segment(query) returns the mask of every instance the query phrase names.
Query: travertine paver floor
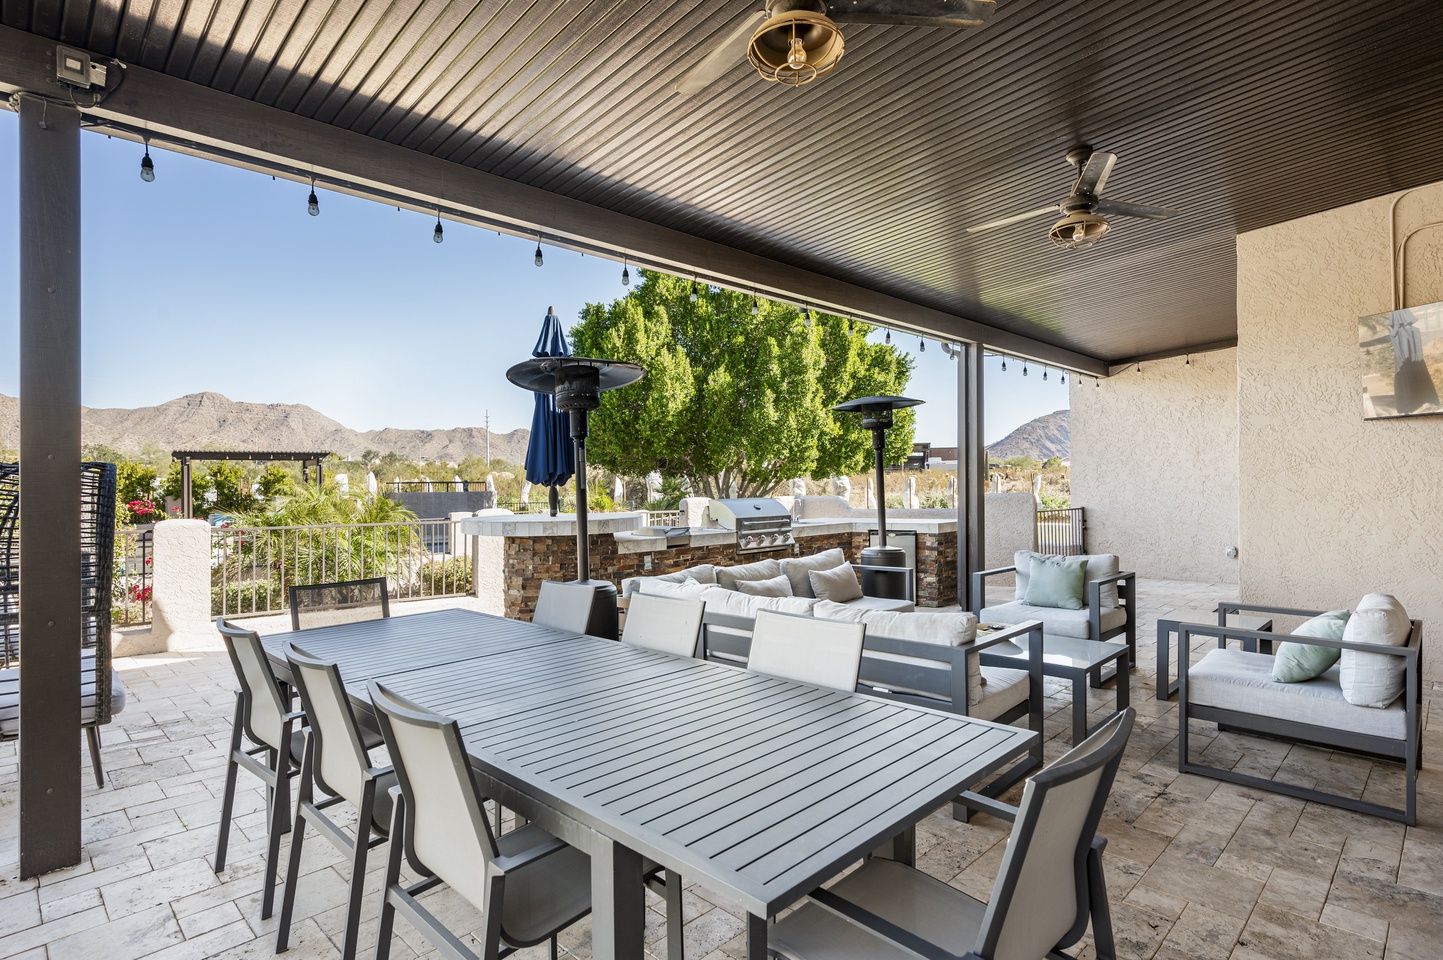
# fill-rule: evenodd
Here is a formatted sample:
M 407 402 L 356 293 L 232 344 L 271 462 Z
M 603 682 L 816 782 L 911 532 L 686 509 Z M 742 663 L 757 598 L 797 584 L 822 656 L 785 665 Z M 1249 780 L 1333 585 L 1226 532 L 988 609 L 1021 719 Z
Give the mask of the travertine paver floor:
M 1176 707 L 1153 699 L 1154 620 L 1175 609 L 1198 608 L 1235 594 L 1232 586 L 1152 580 L 1139 583 L 1139 667 L 1131 682 L 1139 719 L 1101 829 L 1109 838 L 1106 862 L 1120 955 L 1130 958 L 1376 958 L 1419 960 L 1443 957 L 1443 776 L 1433 767 L 1420 776 L 1420 826 L 1413 828 L 1176 772 Z M 145 656 L 118 661 L 131 704 L 103 733 L 107 787 L 85 786 L 84 859 L 79 866 L 34 880 L 18 880 L 16 757 L 14 744 L 0 745 L 0 956 L 36 960 L 201 960 L 208 957 L 270 957 L 276 922 L 258 919 L 265 826 L 261 788 L 243 775 L 227 871 L 211 870 L 235 683 L 220 645 L 213 651 Z M 1194 747 L 1264 771 L 1354 785 L 1371 793 L 1395 793 L 1402 778 L 1397 767 L 1270 742 L 1210 733 L 1200 724 Z M 919 866 L 968 892 L 986 897 L 1002 854 L 1006 828 L 987 816 L 956 824 L 944 809 L 925 821 L 919 832 Z M 329 845 L 312 835 L 304 858 L 290 955 L 300 960 L 337 957 L 348 869 Z M 742 920 L 721 899 L 694 885 L 685 892 L 687 956 L 695 960 L 742 957 Z M 1049 760 L 1066 751 L 1070 697 L 1061 683 L 1049 688 L 1046 753 Z M 480 915 L 444 889 L 431 895 L 454 930 L 475 930 Z M 391 955 L 400 960 L 434 954 L 403 920 Z M 665 956 L 661 902 L 653 897 L 648 915 L 649 953 Z M 584 920 L 563 938 L 569 953 L 589 957 L 589 926 Z M 362 954 L 371 952 L 378 895 L 368 896 Z M 1091 691 L 1097 720 L 1112 709 L 1114 692 Z M 1435 683 L 1426 691 L 1428 720 L 1437 716 L 1443 693 Z M 1439 756 L 1437 724 L 1424 734 L 1425 758 Z M 284 620 L 272 618 L 264 628 L 286 629 Z M 379 857 L 369 886 L 379 886 Z

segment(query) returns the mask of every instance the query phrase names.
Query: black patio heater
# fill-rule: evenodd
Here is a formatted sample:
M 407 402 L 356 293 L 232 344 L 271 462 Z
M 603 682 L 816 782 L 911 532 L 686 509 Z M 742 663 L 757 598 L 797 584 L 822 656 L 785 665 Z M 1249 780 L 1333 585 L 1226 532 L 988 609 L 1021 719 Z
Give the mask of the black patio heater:
M 610 582 L 590 579 L 586 469 L 586 446 L 589 412 L 599 407 L 601 392 L 632 384 L 645 375 L 645 369 L 636 364 L 583 357 L 538 357 L 515 365 L 507 371 L 507 379 L 514 384 L 536 393 L 554 394 L 557 410 L 568 413 L 576 463 L 577 582 L 595 587 L 596 595 L 587 630 L 588 634 L 610 639 L 618 639 L 617 588 Z
M 832 411 L 842 413 L 861 413 L 863 428 L 872 430 L 877 493 L 878 545 L 865 547 L 861 552 L 863 593 L 868 596 L 904 600 L 909 599 L 910 576 L 906 566 L 906 554 L 902 548 L 890 546 L 887 541 L 886 502 L 884 479 L 884 452 L 886 431 L 893 425 L 895 410 L 918 405 L 925 401 L 897 396 L 872 396 L 852 400 L 833 406 Z M 884 568 L 897 568 L 895 572 Z

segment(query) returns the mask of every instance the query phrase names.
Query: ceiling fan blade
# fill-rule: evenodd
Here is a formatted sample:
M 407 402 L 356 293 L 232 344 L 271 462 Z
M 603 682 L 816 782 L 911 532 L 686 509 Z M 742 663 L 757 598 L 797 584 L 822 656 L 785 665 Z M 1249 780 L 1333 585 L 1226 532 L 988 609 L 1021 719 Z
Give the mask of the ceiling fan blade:
M 1175 209 L 1106 199 L 1098 201 L 1094 212 L 1105 216 L 1110 215 L 1117 215 L 1158 220 L 1168 219 L 1178 215 L 1182 212 Z
M 1046 207 L 966 228 L 965 233 L 976 233 L 1034 218 L 1046 214 L 1058 214 L 1058 206 L 1054 204 Z
M 910 25 L 967 29 L 979 27 L 990 18 L 995 9 L 995 0 L 834 0 L 828 4 L 828 17 L 841 22 Z
M 1115 154 L 1101 151 L 1093 151 L 1082 169 L 1073 192 L 1089 194 L 1095 197 L 1100 195 L 1117 158 Z
M 757 10 L 747 17 L 690 70 L 676 85 L 675 90 L 683 96 L 692 96 L 700 92 L 722 76 L 732 67 L 746 58 L 746 44 L 751 35 L 766 15 L 764 10 Z

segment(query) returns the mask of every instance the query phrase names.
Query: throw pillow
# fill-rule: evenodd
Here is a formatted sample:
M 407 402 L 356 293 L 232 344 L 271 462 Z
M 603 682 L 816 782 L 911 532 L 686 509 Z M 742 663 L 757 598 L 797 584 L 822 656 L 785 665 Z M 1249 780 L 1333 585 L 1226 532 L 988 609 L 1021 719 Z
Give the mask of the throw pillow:
M 1086 557 L 1071 558 L 1034 556 L 1030 561 L 1028 575 L 1029 579 L 1023 602 L 1033 606 L 1077 610 L 1084 607 L 1083 591 L 1085 585 Z
M 863 597 L 861 585 L 854 568 L 850 563 L 845 562 L 839 566 L 823 570 L 811 570 L 808 575 L 812 595 L 821 600 L 843 603 Z
M 769 558 L 757 562 L 727 567 L 715 567 L 717 585 L 729 590 L 737 590 L 737 581 L 771 579 L 782 573 L 778 560 Z
M 1087 583 L 1120 573 L 1120 561 L 1117 555 L 1106 554 L 1102 555 L 1087 555 L 1081 558 L 1087 560 L 1084 580 L 1083 605 L 1088 604 Z M 1059 559 L 1061 555 L 1046 555 L 1028 551 L 1017 551 L 1014 558 L 1015 574 L 1015 600 L 1024 601 L 1029 581 L 1030 560 L 1034 558 L 1045 558 Z M 1100 601 L 1103 609 L 1116 608 L 1120 602 L 1116 582 L 1102 587 L 1100 591 Z M 1065 559 L 1079 559 L 1073 556 Z
M 1338 661 L 1342 652 L 1340 648 L 1283 641 L 1276 649 L 1271 674 L 1272 680 L 1285 683 L 1302 682 L 1316 678 Z M 1347 609 L 1324 613 L 1307 621 L 1293 631 L 1293 636 L 1307 636 L 1341 641 L 1350 613 Z
M 776 577 L 764 580 L 739 580 L 736 585 L 738 592 L 747 595 L 765 597 L 789 597 L 793 596 L 790 579 L 784 574 L 780 574 Z
M 845 563 L 845 554 L 841 548 L 833 548 L 812 556 L 784 559 L 780 561 L 781 571 L 787 575 L 791 582 L 793 595 L 801 597 L 816 597 L 808 576 L 810 572 L 833 569 Z
M 1405 663 L 1402 657 L 1344 649 L 1340 661 L 1340 682 L 1344 698 L 1353 705 L 1383 708 L 1392 703 L 1405 689 Z M 1380 594 L 1369 594 L 1362 599 L 1346 624 L 1342 639 L 1349 642 L 1401 646 L 1408 642 L 1411 632 L 1411 623 L 1405 610 L 1393 596 Z

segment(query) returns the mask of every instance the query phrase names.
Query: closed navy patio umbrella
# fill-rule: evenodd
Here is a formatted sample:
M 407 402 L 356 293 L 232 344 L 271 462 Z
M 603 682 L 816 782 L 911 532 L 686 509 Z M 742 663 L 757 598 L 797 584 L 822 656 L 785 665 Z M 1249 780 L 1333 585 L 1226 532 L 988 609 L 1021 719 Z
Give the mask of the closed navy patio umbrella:
M 554 394 L 537 392 L 525 464 L 525 475 L 528 482 L 549 487 L 550 514 L 556 517 L 558 510 L 558 488 L 569 480 L 575 472 L 575 458 L 568 427 L 568 414 L 557 410 Z M 549 307 L 533 352 L 534 357 L 570 357 L 571 352 L 559 318 L 554 312 L 554 307 Z

